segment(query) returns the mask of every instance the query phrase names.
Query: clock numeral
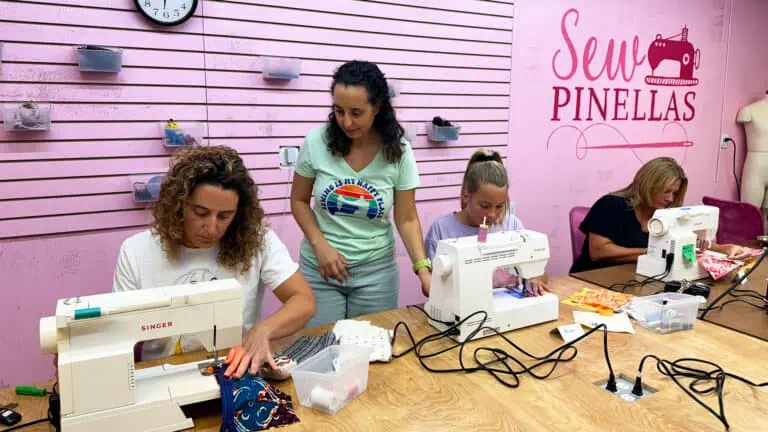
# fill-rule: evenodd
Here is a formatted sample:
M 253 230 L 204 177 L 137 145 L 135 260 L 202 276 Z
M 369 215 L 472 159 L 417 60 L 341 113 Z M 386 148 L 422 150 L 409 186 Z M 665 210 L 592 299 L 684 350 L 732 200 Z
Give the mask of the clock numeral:
M 157 15 L 159 11 L 159 10 L 160 9 L 156 8 L 154 10 L 154 15 Z
M 151 1 L 149 0 L 145 0 L 144 2 L 144 6 L 147 7 L 151 7 Z
M 182 4 L 181 7 L 184 11 L 186 8 L 186 4 Z
M 163 17 L 167 19 L 168 18 L 170 18 L 170 13 L 166 10 L 165 12 L 164 10 Z
M 180 13 L 178 9 L 175 9 L 174 12 L 174 16 L 176 16 L 176 17 L 180 16 Z

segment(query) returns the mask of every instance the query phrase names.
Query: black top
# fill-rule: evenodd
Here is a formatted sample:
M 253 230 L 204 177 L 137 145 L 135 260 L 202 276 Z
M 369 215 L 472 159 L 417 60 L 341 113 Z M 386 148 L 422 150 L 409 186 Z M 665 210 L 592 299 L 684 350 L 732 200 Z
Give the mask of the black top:
M 586 236 L 581 253 L 572 266 L 569 272 L 574 273 L 615 265 L 615 263 L 608 261 L 596 262 L 591 259 L 589 252 L 589 234 L 594 233 L 607 238 L 617 245 L 628 248 L 647 248 L 649 237 L 648 233 L 643 231 L 633 209 L 628 204 L 624 198 L 611 195 L 604 195 L 591 208 L 579 228 Z

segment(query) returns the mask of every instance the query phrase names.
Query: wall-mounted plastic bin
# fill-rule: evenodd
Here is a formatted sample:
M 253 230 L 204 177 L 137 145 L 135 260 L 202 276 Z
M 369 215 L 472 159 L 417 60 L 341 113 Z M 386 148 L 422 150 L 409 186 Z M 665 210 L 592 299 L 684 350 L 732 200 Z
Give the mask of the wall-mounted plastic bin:
M 301 59 L 293 58 L 269 57 L 262 57 L 262 73 L 264 78 L 269 79 L 279 79 L 286 80 L 295 79 L 300 77 Z
M 5 104 L 4 109 L 4 124 L 7 131 L 42 131 L 49 130 L 51 126 L 51 121 L 52 105 L 48 103 L 25 102 L 21 103 Z
M 154 175 L 156 176 L 132 177 L 131 182 L 133 189 L 133 197 L 135 202 L 140 203 L 145 203 L 154 202 L 158 200 L 163 179 L 163 175 Z
M 438 126 L 430 122 L 426 124 L 426 130 L 430 141 L 439 142 L 451 141 L 455 141 L 459 139 L 461 126 Z
M 389 94 L 390 98 L 395 98 L 400 95 L 402 86 L 401 82 L 398 80 L 395 80 L 391 79 L 386 81 L 388 82 Z
M 122 56 L 123 50 L 118 48 L 109 48 L 97 46 L 88 46 L 77 47 L 77 53 L 79 68 L 80 72 L 89 72 L 116 73 L 121 71 L 122 65 Z
M 163 142 L 166 147 L 173 148 L 188 146 L 199 146 L 203 144 L 203 139 L 205 132 L 205 125 L 202 123 L 185 123 L 165 122 L 160 124 L 163 135 Z M 174 123 L 170 128 L 169 123 Z

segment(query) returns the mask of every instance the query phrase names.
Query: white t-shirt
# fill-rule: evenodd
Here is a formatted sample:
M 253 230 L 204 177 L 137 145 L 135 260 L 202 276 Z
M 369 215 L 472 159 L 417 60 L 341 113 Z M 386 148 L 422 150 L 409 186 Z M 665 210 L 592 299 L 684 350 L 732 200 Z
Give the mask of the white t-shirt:
M 224 267 L 217 262 L 218 246 L 202 249 L 182 248 L 179 261 L 173 263 L 169 262 L 158 238 L 148 230 L 135 234 L 123 242 L 115 271 L 113 291 L 126 291 L 233 278 L 242 285 L 243 315 L 244 333 L 262 319 L 262 306 L 265 290 L 274 290 L 298 270 L 298 264 L 294 262 L 285 246 L 272 230 L 268 229 L 264 237 L 264 246 L 263 253 L 254 257 L 249 272 L 238 273 Z M 167 338 L 154 341 L 145 341 L 142 353 L 142 359 L 146 359 L 169 356 L 175 352 L 176 339 Z M 183 337 L 181 346 L 185 352 L 200 348 L 199 343 L 193 338 Z

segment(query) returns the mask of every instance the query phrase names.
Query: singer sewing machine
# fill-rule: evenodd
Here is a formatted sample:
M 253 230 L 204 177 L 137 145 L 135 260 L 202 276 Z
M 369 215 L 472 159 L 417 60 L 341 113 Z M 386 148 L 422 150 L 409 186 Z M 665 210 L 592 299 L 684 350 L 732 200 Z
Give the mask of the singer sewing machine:
M 662 280 L 687 280 L 691 281 L 708 277 L 708 273 L 698 262 L 696 256 L 696 247 L 702 243 L 710 243 L 714 241 L 717 232 L 719 220 L 719 209 L 713 206 L 699 205 L 697 206 L 661 209 L 655 211 L 653 216 L 648 223 L 649 240 L 647 254 L 638 257 L 636 273 L 648 277 L 665 275 L 666 269 L 666 262 L 668 254 L 674 254 L 670 270 Z
M 557 320 L 559 316 L 559 301 L 556 295 L 550 293 L 537 297 L 526 297 L 521 292 L 528 279 L 543 275 L 549 256 L 548 238 L 544 234 L 528 230 L 499 232 L 488 234 L 486 242 L 482 243 L 474 236 L 439 241 L 434 260 L 430 293 L 425 309 L 433 319 L 429 319 L 430 324 L 442 332 L 449 327 L 448 323 L 456 323 L 478 311 L 486 311 L 489 317 L 483 325 L 504 332 L 548 321 Z M 493 289 L 493 274 L 499 266 L 519 277 L 517 289 Z M 466 340 L 479 325 L 482 317 L 478 316 L 463 323 L 451 337 L 461 342 Z M 497 334 L 489 329 L 474 334 L 473 339 Z
M 218 398 L 221 392 L 214 376 L 200 373 L 198 362 L 175 366 L 165 365 L 138 370 L 134 366 L 134 347 L 137 342 L 193 333 L 208 351 L 240 345 L 242 338 L 242 311 L 241 286 L 233 278 L 202 283 L 96 295 L 58 300 L 55 316 L 40 319 L 40 343 L 43 354 L 58 353 L 58 382 L 61 405 L 61 427 L 63 432 L 86 432 L 99 431 L 122 432 L 170 432 L 194 427 L 193 421 L 184 415 L 180 406 Z

